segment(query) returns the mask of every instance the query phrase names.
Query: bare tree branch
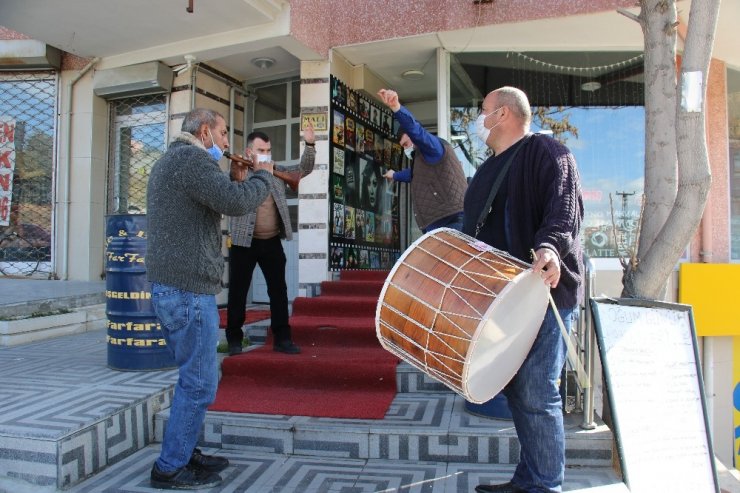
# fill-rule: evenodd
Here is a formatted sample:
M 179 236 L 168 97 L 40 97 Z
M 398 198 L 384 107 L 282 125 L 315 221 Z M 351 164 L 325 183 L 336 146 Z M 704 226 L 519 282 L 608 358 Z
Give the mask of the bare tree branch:
M 636 22 L 641 23 L 641 19 L 636 15 L 622 8 L 617 8 L 617 12 L 623 15 Z

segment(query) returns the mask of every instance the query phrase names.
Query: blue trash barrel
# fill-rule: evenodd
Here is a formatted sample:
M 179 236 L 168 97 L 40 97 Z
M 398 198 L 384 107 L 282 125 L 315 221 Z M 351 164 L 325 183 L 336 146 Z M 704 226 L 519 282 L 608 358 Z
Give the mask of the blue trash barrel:
M 135 371 L 167 369 L 177 367 L 168 349 L 151 302 L 150 284 L 146 279 L 146 267 L 145 262 L 147 243 L 146 237 L 147 225 L 146 215 L 119 214 L 106 216 L 106 297 L 108 364 L 110 368 L 117 370 Z
M 465 406 L 466 411 L 478 416 L 506 420 L 512 420 L 512 416 L 508 406 L 508 402 L 503 393 L 499 393 L 490 400 L 480 404 L 476 404 L 466 401 Z

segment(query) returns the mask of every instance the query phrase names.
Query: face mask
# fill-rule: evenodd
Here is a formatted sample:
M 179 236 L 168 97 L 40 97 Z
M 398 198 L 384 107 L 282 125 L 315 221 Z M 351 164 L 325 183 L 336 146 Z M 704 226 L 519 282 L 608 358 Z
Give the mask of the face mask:
M 271 154 L 258 154 L 257 157 L 258 162 L 262 163 L 263 162 L 270 162 L 271 160 Z
M 478 135 L 485 144 L 490 136 L 492 130 L 498 126 L 502 122 L 498 122 L 489 129 L 485 127 L 485 119 L 492 114 L 502 108 L 500 107 L 488 114 L 480 114 L 476 120 L 476 131 Z
M 413 154 L 414 150 L 413 146 L 408 147 L 404 148 L 404 153 L 408 159 L 412 159 Z
M 209 135 L 212 141 L 212 146 L 206 149 L 209 154 L 218 162 L 223 156 L 223 152 L 220 147 L 216 144 L 214 139 L 209 128 L 208 129 Z

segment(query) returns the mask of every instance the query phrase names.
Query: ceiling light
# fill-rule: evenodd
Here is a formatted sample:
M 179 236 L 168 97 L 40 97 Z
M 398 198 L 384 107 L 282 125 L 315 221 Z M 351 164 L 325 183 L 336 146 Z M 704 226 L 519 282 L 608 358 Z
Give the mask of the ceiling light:
M 261 69 L 264 70 L 271 68 L 275 64 L 276 60 L 272 58 L 268 57 L 258 57 L 251 60 L 251 63 Z
M 401 74 L 402 78 L 407 80 L 411 80 L 413 81 L 422 79 L 425 75 L 423 71 L 411 69 L 412 70 L 407 70 Z
M 589 81 L 584 83 L 580 86 L 582 91 L 593 92 L 601 88 L 601 83 L 597 81 Z

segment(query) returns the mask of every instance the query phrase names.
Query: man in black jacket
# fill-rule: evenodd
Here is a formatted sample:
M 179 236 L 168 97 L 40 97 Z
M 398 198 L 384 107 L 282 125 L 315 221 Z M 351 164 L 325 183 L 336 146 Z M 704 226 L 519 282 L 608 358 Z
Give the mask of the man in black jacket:
M 503 87 L 489 93 L 484 100 L 476 125 L 479 136 L 495 153 L 476 172 L 465 196 L 463 231 L 522 260 L 533 263 L 533 269 L 551 289 L 551 296 L 568 331 L 577 317 L 581 293 L 583 267 L 580 230 L 583 214 L 580 180 L 574 157 L 566 147 L 551 137 L 539 134 L 530 135 L 531 109 L 527 97 L 520 89 Z M 532 348 L 518 372 L 504 389 L 521 446 L 520 460 L 511 482 L 498 485 L 480 485 L 475 488 L 477 493 L 561 492 L 564 473 L 565 451 L 562 403 L 559 391 L 559 379 L 565 361 L 566 347 L 553 308 L 549 307 Z M 493 184 L 511 155 L 513 159 L 482 226 L 479 221 Z

